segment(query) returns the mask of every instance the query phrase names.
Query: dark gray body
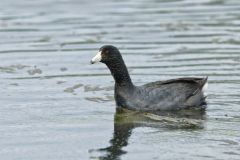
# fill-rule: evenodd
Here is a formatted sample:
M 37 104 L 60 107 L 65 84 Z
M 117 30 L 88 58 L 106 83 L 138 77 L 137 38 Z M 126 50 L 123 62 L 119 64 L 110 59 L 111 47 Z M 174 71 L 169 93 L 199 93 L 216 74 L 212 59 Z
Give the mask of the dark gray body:
M 207 78 L 185 78 L 175 79 L 164 81 L 159 81 L 146 84 L 142 86 L 136 86 L 133 84 L 129 74 L 127 68 L 119 51 L 115 46 L 107 45 L 100 48 L 99 53 L 92 59 L 91 63 L 95 63 L 95 60 L 100 60 L 100 62 L 105 63 L 109 69 L 114 79 L 115 83 L 115 100 L 118 108 L 124 108 L 133 110 L 144 111 L 149 111 L 153 112 L 158 111 L 169 111 L 193 108 L 204 109 L 203 105 L 206 104 L 205 99 L 203 92 L 203 88 L 207 81 Z
M 152 111 L 163 110 L 161 111 L 176 110 L 194 108 L 205 109 L 204 104 L 206 104 L 204 94 L 202 90 L 208 79 L 196 78 L 181 78 L 179 79 L 174 79 L 166 81 L 159 81 L 146 84 L 142 86 L 136 86 L 129 88 L 115 86 L 115 98 L 117 106 L 120 107 L 134 110 L 147 111 Z

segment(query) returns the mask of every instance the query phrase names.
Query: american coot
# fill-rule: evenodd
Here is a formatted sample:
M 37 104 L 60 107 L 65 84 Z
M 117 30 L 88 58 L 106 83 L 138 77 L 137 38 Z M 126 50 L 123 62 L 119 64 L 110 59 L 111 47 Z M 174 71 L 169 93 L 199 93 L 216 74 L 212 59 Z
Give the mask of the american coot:
M 101 62 L 106 64 L 110 71 L 115 81 L 115 93 L 114 95 L 117 107 L 120 108 L 124 108 L 132 110 L 145 111 L 167 111 L 193 108 L 196 109 L 204 110 L 206 106 L 205 96 L 203 92 L 207 86 L 207 78 L 198 78 L 192 77 L 186 78 L 172 79 L 164 81 L 159 81 L 150 83 L 140 86 L 135 86 L 132 82 L 128 72 L 127 68 L 119 51 L 116 47 L 109 45 L 105 45 L 99 49 L 99 51 L 96 56 L 92 58 L 91 63 Z

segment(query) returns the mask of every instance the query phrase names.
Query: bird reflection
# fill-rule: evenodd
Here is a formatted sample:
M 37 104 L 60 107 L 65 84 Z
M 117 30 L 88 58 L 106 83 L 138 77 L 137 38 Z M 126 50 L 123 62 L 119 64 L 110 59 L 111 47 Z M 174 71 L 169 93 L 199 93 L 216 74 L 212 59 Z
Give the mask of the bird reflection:
M 103 148 L 102 148 L 95 150 L 101 154 L 97 159 L 104 160 L 120 160 L 122 155 L 126 154 L 127 152 L 122 149 L 128 145 L 129 136 L 130 137 L 134 128 L 144 126 L 158 128 L 156 127 L 179 128 L 184 128 L 197 129 L 202 128 L 203 124 L 203 120 L 205 117 L 205 112 L 199 111 L 200 112 L 193 111 L 195 112 L 186 112 L 184 115 L 183 112 L 179 113 L 164 113 L 168 115 L 168 117 L 162 117 L 163 113 L 159 114 L 153 113 L 155 114 L 140 114 L 137 112 L 128 112 L 124 111 L 120 110 L 122 111 L 117 111 L 114 118 L 114 128 L 113 137 L 110 141 L 110 146 Z M 178 118 L 184 118 L 184 121 L 182 121 Z
M 97 158 L 101 159 L 99 160 L 116 160 L 120 159 L 120 156 L 124 154 L 126 154 L 126 150 L 125 152 L 122 148 L 128 145 L 128 140 L 132 132 L 133 126 L 133 124 L 122 124 L 114 123 L 114 130 L 113 137 L 110 141 L 110 146 L 105 148 L 98 149 L 99 152 L 103 152 L 106 154 Z

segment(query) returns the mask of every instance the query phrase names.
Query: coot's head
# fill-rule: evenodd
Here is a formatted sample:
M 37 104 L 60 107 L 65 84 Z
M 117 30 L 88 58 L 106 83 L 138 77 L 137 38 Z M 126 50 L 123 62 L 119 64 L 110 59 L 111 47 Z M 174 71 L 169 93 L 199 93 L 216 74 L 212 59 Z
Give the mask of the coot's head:
M 92 58 L 91 63 L 92 64 L 96 63 L 97 62 L 101 62 L 106 64 L 109 63 L 115 62 L 119 60 L 120 59 L 122 59 L 121 55 L 118 49 L 115 47 L 111 45 L 106 45 L 102 46 L 99 50 L 99 51 L 96 56 Z

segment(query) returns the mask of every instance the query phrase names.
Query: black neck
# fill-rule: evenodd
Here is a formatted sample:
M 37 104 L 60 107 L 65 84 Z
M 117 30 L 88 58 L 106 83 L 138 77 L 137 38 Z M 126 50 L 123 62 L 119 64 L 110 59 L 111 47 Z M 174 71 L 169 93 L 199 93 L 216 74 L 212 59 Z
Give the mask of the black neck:
M 110 63 L 106 63 L 107 67 L 109 68 L 114 79 L 117 86 L 126 87 L 132 87 L 133 85 L 130 77 L 126 66 L 122 58 L 121 56 L 121 58 L 115 61 L 111 61 Z

